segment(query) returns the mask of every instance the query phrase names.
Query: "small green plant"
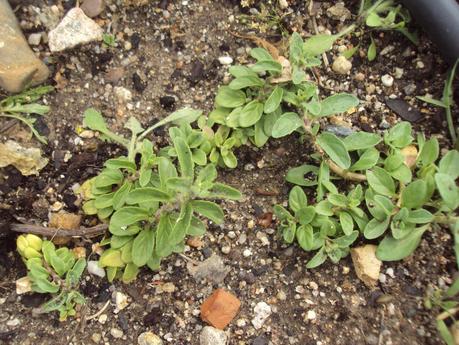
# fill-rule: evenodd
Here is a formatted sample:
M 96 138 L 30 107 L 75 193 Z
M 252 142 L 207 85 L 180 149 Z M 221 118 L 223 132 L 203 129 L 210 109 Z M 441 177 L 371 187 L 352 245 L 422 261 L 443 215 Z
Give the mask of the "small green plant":
M 288 182 L 299 185 L 291 190 L 289 198 L 289 211 L 278 204 L 274 209 L 275 213 L 279 220 L 281 232 L 286 243 L 297 241 L 305 251 L 318 251 L 316 255 L 308 264 L 310 268 L 318 266 L 328 258 L 335 262 L 347 254 L 350 246 L 361 234 L 368 240 L 381 239 L 376 254 L 379 259 L 385 261 L 401 260 L 411 254 L 419 245 L 422 235 L 436 223 L 449 225 L 456 239 L 459 239 L 456 229 L 459 224 L 459 219 L 456 214 L 459 203 L 459 188 L 455 182 L 459 175 L 459 153 L 454 150 L 449 152 L 436 163 L 439 157 L 439 144 L 435 137 L 428 140 L 418 134 L 417 145 L 413 144 L 411 125 L 407 122 L 402 122 L 385 132 L 383 137 L 373 133 L 357 132 L 342 139 L 331 133 L 326 132 L 316 135 L 311 131 L 309 137 L 317 151 L 312 157 L 319 162 L 319 167 L 312 165 L 304 165 L 290 170 L 285 178 Z M 360 183 L 356 186 L 349 184 L 347 193 L 342 193 L 333 181 L 338 178 Z M 316 186 L 316 193 L 310 197 L 313 201 L 309 206 L 306 195 L 299 186 Z M 457 245 L 454 249 L 459 253 Z
M 103 45 L 107 47 L 112 48 L 116 47 L 117 43 L 116 41 L 116 37 L 112 34 L 105 33 L 104 35 L 103 33 Z
M 77 305 L 81 305 L 85 303 L 85 299 L 78 291 L 79 280 L 86 267 L 86 260 L 83 258 L 77 258 L 73 252 L 65 247 L 57 249 L 51 241 L 44 241 L 38 236 L 31 234 L 21 235 L 17 238 L 17 249 L 24 261 L 27 267 L 27 276 L 30 281 L 32 290 L 39 293 L 49 293 L 53 295 L 52 299 L 45 303 L 39 308 L 44 312 L 59 311 L 59 320 L 64 321 L 69 316 L 73 316 L 77 313 L 75 309 Z
M 206 232 L 206 224 L 198 218 L 199 214 L 217 224 L 223 223 L 224 215 L 222 209 L 215 203 L 208 200 L 219 199 L 238 200 L 241 196 L 238 190 L 216 181 L 217 173 L 215 165 L 207 162 L 206 155 L 209 145 L 202 133 L 191 128 L 189 123 L 195 120 L 201 113 L 190 109 L 184 109 L 172 114 L 152 127 L 144 131 L 136 119 L 131 118 L 125 126 L 133 133 L 131 139 L 126 139 L 111 132 L 98 112 L 93 109 L 85 111 L 84 125 L 126 147 L 128 155 L 107 160 L 104 164 L 105 168 L 95 177 L 82 184 L 82 193 L 86 201 L 83 206 L 84 212 L 89 215 L 95 215 L 108 222 L 111 236 L 104 239 L 100 244 L 109 246 L 100 257 L 99 265 L 107 269 L 108 281 L 119 278 L 128 283 L 135 279 L 140 267 L 146 265 L 153 270 L 158 270 L 161 260 L 174 252 L 181 252 L 184 248 L 184 240 L 187 235 L 200 236 Z M 155 154 L 152 142 L 144 138 L 153 129 L 170 122 L 180 123 L 181 127 L 171 127 L 169 130 L 172 146 L 162 150 L 159 156 Z M 138 154 L 140 159 L 135 161 Z
M 288 135 L 295 131 L 303 132 L 303 122 L 313 120 L 347 111 L 351 107 L 358 105 L 359 101 L 355 96 L 348 94 L 336 94 L 324 99 L 319 98 L 317 85 L 313 82 L 309 81 L 305 69 L 320 65 L 321 61 L 317 56 L 329 49 L 337 37 L 331 36 L 315 36 L 304 42 L 298 33 L 294 33 L 290 40 L 289 60 L 283 57 L 275 56 L 262 48 L 253 48 L 249 54 L 258 62 L 251 66 L 230 66 L 229 71 L 234 78 L 228 85 L 220 87 L 215 99 L 215 108 L 209 115 L 207 123 L 201 127 L 204 132 L 210 133 L 213 147 L 210 154 L 211 160 L 231 168 L 237 166 L 237 161 L 231 149 L 244 145 L 248 140 L 258 147 L 263 146 L 271 137 L 278 138 Z M 213 130 L 215 124 L 218 129 Z M 292 107 L 298 110 L 293 112 Z
M 20 121 L 29 127 L 29 128 L 34 135 L 41 143 L 46 144 L 46 138 L 41 135 L 34 127 L 34 123 L 36 119 L 30 116 L 31 114 L 44 115 L 49 111 L 49 106 L 34 103 L 44 95 L 52 91 L 54 87 L 48 86 L 43 86 L 41 87 L 33 88 L 23 92 L 20 94 L 8 97 L 0 101 L 0 116 L 2 117 L 11 118 Z
M 456 345 L 456 340 L 452 330 L 453 328 L 457 329 L 459 326 L 456 317 L 459 310 L 458 306 L 459 304 L 458 300 L 459 288 L 459 279 L 456 279 L 452 285 L 445 291 L 440 289 L 431 290 L 424 300 L 424 304 L 427 309 L 432 309 L 442 311 L 436 318 L 436 325 L 439 333 L 447 345 Z M 447 322 L 452 326 L 447 327 Z
M 446 116 L 448 127 L 453 144 L 459 150 L 459 145 L 457 139 L 456 131 L 452 116 L 452 106 L 454 105 L 453 92 L 453 81 L 455 77 L 456 71 L 457 66 L 459 62 L 459 58 L 453 66 L 448 75 L 444 85 L 443 94 L 441 100 L 430 98 L 432 97 L 421 96 L 417 96 L 417 98 L 424 102 L 431 104 L 435 106 L 441 107 L 445 109 Z

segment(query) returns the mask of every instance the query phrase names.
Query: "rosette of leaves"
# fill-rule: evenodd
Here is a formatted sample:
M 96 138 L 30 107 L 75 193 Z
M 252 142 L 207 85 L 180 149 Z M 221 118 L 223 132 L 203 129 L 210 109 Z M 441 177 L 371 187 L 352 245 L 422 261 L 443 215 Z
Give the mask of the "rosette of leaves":
M 359 229 L 363 230 L 367 220 L 364 212 L 360 207 L 363 197 L 362 187 L 360 185 L 346 195 L 336 192 L 328 195 L 327 200 L 323 200 L 313 205 L 308 205 L 307 198 L 301 187 L 295 186 L 289 193 L 288 210 L 277 204 L 274 208 L 274 212 L 280 223 L 279 229 L 285 242 L 290 243 L 296 241 L 301 248 L 306 251 L 317 251 L 316 255 L 307 263 L 307 268 L 313 268 L 319 266 L 328 258 L 335 264 L 349 253 L 349 248 L 359 235 Z
M 215 199 L 238 199 L 242 196 L 236 189 L 215 181 L 217 177 L 215 164 L 206 164 L 196 167 L 192 149 L 201 146 L 206 139 L 200 136 L 193 140 L 194 133 L 188 125 L 183 124 L 181 128 L 173 127 L 169 130 L 173 146 L 162 152 L 167 154 L 159 157 L 154 154 L 151 142 L 145 139 L 140 143 L 128 147 L 140 147 L 140 161 L 125 156 L 108 160 L 100 174 L 81 186 L 90 193 L 83 193 L 88 199 L 82 208 L 88 214 L 95 214 L 109 222 L 109 230 L 111 237 L 104 239 L 100 244 L 109 246 L 100 257 L 99 266 L 106 268 L 109 281 L 120 277 L 125 283 L 135 279 L 140 267 L 147 265 L 152 270 L 158 269 L 161 260 L 174 252 L 183 251 L 185 236 L 202 236 L 207 228 L 199 216 L 205 217 L 219 225 L 223 220 L 223 211 L 217 204 L 208 200 Z M 167 155 L 172 149 L 173 157 Z
M 20 235 L 17 240 L 17 247 L 18 251 L 22 256 L 27 268 L 27 275 L 31 283 L 32 290 L 39 293 L 49 293 L 53 295 L 52 299 L 42 305 L 39 309 L 43 312 L 59 311 L 59 320 L 64 321 L 69 316 L 73 316 L 77 313 L 75 309 L 77 305 L 81 305 L 85 303 L 85 299 L 78 291 L 79 280 L 86 266 L 86 260 L 83 258 L 77 258 L 73 252 L 66 247 L 62 247 L 57 249 L 51 241 L 42 241 L 39 237 L 29 234 L 27 235 Z M 32 247 L 33 252 L 29 251 Z
M 304 126 L 304 120 L 308 122 L 347 111 L 351 107 L 358 105 L 358 100 L 355 96 L 348 94 L 336 94 L 321 100 L 318 95 L 317 85 L 313 82 L 309 81 L 305 69 L 320 65 L 320 59 L 316 57 L 330 48 L 336 37 L 323 35 L 311 38 L 304 42 L 298 33 L 293 33 L 289 43 L 289 60 L 283 57 L 276 58 L 263 48 L 253 48 L 249 54 L 258 62 L 250 66 L 230 66 L 229 71 L 234 78 L 228 85 L 219 87 L 215 101 L 215 108 L 209 115 L 208 126 L 218 125 L 224 129 L 215 131 L 222 133 L 222 147 L 240 144 L 231 132 L 239 131 L 237 138 L 247 138 L 258 147 L 263 146 L 270 137 L 278 138 L 288 135 L 297 130 L 301 132 Z M 233 157 L 226 159 L 234 164 Z
M 357 132 L 342 139 L 331 133 L 323 132 L 316 137 L 316 145 L 323 153 L 315 156 L 320 162 L 320 167 L 305 165 L 291 169 L 286 176 L 287 181 L 302 186 L 316 186 L 315 198 L 319 205 L 338 206 L 336 196 L 338 191 L 333 181 L 340 178 L 361 183 L 365 183 L 363 191 L 356 194 L 365 199 L 365 204 L 359 207 L 363 212 L 347 210 L 348 216 L 340 216 L 340 223 L 347 220 L 349 225 L 360 231 L 367 240 L 374 240 L 383 237 L 377 249 L 377 257 L 384 261 L 400 260 L 408 256 L 418 247 L 423 233 L 431 228 L 432 223 L 443 223 L 450 226 L 455 237 L 459 238 L 454 229 L 459 227 L 458 217 L 455 213 L 459 203 L 459 187 L 455 184 L 459 174 L 459 152 L 450 150 L 436 165 L 439 157 L 439 144 L 435 137 L 426 140 L 423 135 L 419 135 L 415 146 L 411 125 L 404 121 L 385 132 L 383 137 L 375 133 Z M 342 202 L 341 207 L 345 206 L 343 197 Z M 361 190 L 361 184 L 355 190 Z M 459 249 L 457 245 L 456 250 L 459 254 Z

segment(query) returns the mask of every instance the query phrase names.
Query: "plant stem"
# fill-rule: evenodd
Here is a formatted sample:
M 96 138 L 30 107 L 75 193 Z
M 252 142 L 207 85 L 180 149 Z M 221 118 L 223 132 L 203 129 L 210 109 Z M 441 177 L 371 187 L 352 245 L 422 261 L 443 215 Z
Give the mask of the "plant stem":
M 451 107 L 449 106 L 448 105 L 445 109 L 447 123 L 451 138 L 452 138 L 453 145 L 456 144 L 457 138 L 456 134 L 452 117 Z

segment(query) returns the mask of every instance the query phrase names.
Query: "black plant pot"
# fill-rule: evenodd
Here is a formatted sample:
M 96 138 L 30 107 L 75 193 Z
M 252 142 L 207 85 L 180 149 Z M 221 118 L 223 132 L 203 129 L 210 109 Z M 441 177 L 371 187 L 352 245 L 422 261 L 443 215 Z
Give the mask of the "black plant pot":
M 459 57 L 459 3 L 455 0 L 402 0 L 402 2 L 410 11 L 415 21 L 420 24 L 439 49 L 444 58 L 453 64 Z

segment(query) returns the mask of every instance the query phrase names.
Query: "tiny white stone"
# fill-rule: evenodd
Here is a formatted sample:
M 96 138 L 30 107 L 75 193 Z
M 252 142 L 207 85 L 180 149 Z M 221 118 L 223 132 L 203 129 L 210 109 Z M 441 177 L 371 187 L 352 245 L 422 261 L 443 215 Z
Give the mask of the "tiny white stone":
M 243 252 L 243 256 L 245 257 L 249 257 L 253 254 L 252 253 L 249 249 L 245 249 Z
M 98 276 L 102 278 L 104 278 L 106 274 L 104 269 L 99 266 L 98 261 L 94 261 L 92 260 L 87 262 L 87 269 L 90 274 Z
M 229 231 L 228 233 L 228 237 L 232 239 L 236 238 L 236 233 L 233 231 Z
M 28 38 L 28 42 L 30 45 L 37 46 L 39 45 L 41 41 L 42 33 L 31 33 Z
M 227 336 L 225 332 L 219 329 L 209 326 L 207 326 L 202 329 L 199 340 L 200 345 L 226 345 L 227 343 Z
M 116 309 L 119 311 L 125 309 L 128 305 L 128 299 L 127 295 L 126 295 L 121 292 L 117 291 L 115 294 L 115 299 Z
M 223 65 L 229 65 L 233 63 L 233 58 L 230 56 L 222 56 L 218 58 L 218 61 Z
M 110 334 L 115 338 L 122 338 L 123 334 L 123 331 L 117 328 L 113 328 L 110 330 Z
M 20 324 L 20 320 L 18 318 L 14 318 L 16 319 L 8 320 L 6 323 L 7 326 L 12 327 L 18 326 Z
M 229 254 L 231 250 L 231 247 L 229 246 L 223 246 L 221 249 L 222 253 L 225 254 Z
M 404 73 L 404 69 L 396 67 L 395 70 L 394 77 L 397 79 L 401 79 Z
M 416 67 L 419 69 L 423 69 L 425 66 L 426 65 L 422 62 L 424 61 L 418 60 L 416 64 Z
M 98 321 L 99 323 L 104 324 L 105 324 L 108 318 L 107 314 L 103 314 L 99 316 Z
M 308 320 L 312 320 L 316 319 L 317 315 L 315 311 L 313 310 L 309 310 L 307 313 L 307 318 Z
M 387 279 L 385 274 L 384 273 L 380 273 L 379 276 L 379 280 L 382 284 L 386 283 Z
M 272 312 L 271 308 L 267 303 L 263 302 L 260 302 L 255 306 L 254 311 L 254 317 L 251 321 L 252 325 L 256 328 L 254 329 L 260 329 L 263 325 L 264 323 L 271 314 Z
M 394 82 L 394 78 L 390 75 L 388 74 L 386 74 L 382 76 L 381 79 L 382 84 L 386 87 L 390 87 L 392 86 Z
M 244 319 L 238 319 L 236 323 L 237 326 L 241 328 L 246 326 L 246 320 Z
M 123 87 L 118 87 L 118 86 L 114 88 L 115 97 L 116 96 L 117 98 L 119 103 L 126 103 L 132 100 L 132 95 L 131 91 Z
M 394 272 L 393 268 L 387 268 L 386 273 L 388 275 L 392 278 L 395 278 Z
M 16 281 L 16 292 L 18 295 L 26 293 L 32 291 L 32 285 L 29 277 L 27 276 L 25 276 L 21 278 L 17 280 Z
M 287 1 L 285 0 L 279 0 L 279 4 L 280 8 L 285 9 L 289 7 L 289 5 Z
M 340 74 L 344 75 L 348 73 L 352 68 L 352 63 L 348 60 L 347 60 L 345 56 L 341 55 L 336 58 L 335 59 L 332 65 L 332 70 L 337 73 Z

